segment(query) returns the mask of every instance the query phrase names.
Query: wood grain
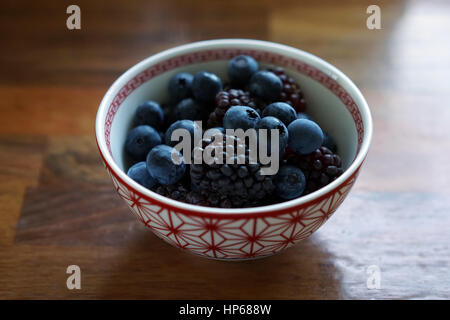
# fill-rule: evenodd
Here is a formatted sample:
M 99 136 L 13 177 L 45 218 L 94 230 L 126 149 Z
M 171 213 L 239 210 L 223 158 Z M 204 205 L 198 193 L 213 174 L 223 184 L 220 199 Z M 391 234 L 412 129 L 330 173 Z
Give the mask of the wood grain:
M 450 137 L 448 133 L 450 89 L 450 49 L 447 38 L 450 27 L 450 3 L 443 1 L 298 1 L 294 0 L 268 1 L 129 1 L 113 4 L 109 1 L 76 1 L 82 11 L 82 30 L 70 32 L 65 26 L 67 1 L 2 1 L 0 12 L 0 215 L 0 299 L 94 298 L 191 299 L 411 299 L 450 298 L 450 235 L 450 174 Z M 141 59 L 166 48 L 191 41 L 224 37 L 240 37 L 272 40 L 310 51 L 335 64 L 355 81 L 367 98 L 373 114 L 375 133 L 368 159 L 352 192 L 339 210 L 323 228 L 302 243 L 274 257 L 248 262 L 222 262 L 207 260 L 179 251 L 161 241 L 136 220 L 115 193 L 97 153 L 93 129 L 96 110 L 105 91 L 118 75 Z M 365 27 L 366 9 L 369 4 L 379 4 L 382 11 L 382 29 L 371 31 Z M 82 269 L 82 289 L 71 291 L 66 288 L 66 267 L 73 263 Z M 367 289 L 367 267 L 377 265 L 381 271 L 381 289 Z

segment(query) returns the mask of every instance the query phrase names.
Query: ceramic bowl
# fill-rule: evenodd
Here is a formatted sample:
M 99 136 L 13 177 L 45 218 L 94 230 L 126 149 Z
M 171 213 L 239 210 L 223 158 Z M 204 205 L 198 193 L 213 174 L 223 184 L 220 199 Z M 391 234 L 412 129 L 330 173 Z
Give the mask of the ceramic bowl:
M 176 47 L 151 56 L 130 68 L 117 79 L 106 93 L 99 107 L 96 120 L 96 135 L 99 151 L 117 192 L 137 218 L 158 236 L 174 246 L 186 251 L 210 258 L 230 260 L 242 260 L 269 256 L 278 253 L 308 237 L 327 221 L 347 196 L 357 177 L 368 151 L 372 134 L 372 122 L 369 107 L 361 92 L 349 78 L 329 63 L 307 52 L 276 43 L 243 39 L 225 39 L 198 42 Z M 255 58 L 263 68 L 270 65 L 280 66 L 301 85 L 308 108 L 308 112 L 324 130 L 330 133 L 336 141 L 345 171 L 340 177 L 322 189 L 303 197 L 277 204 L 259 207 L 238 209 L 223 209 L 191 205 L 164 197 L 141 186 L 126 175 L 127 164 L 123 153 L 125 137 L 131 125 L 134 113 L 140 102 L 150 99 L 161 102 L 168 101 L 167 85 L 170 78 L 181 70 L 193 73 L 203 70 L 214 72 L 226 81 L 226 66 L 229 59 L 240 54 L 247 54 Z

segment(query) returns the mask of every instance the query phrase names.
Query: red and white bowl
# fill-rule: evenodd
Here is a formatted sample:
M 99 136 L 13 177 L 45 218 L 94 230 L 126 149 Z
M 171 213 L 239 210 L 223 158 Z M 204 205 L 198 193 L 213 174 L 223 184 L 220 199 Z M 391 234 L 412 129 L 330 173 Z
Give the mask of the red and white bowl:
M 100 104 L 96 120 L 96 135 L 99 151 L 117 192 L 138 219 L 158 236 L 178 248 L 209 258 L 233 260 L 249 259 L 268 256 L 278 253 L 306 238 L 326 222 L 344 200 L 355 181 L 368 151 L 372 135 L 372 122 L 369 108 L 362 94 L 352 81 L 340 71 L 325 61 L 309 53 L 284 45 L 262 41 L 242 39 L 225 39 L 197 42 L 173 48 L 147 58 L 134 66 L 121 75 L 108 90 Z M 232 209 L 213 208 L 191 205 L 166 198 L 143 187 L 127 176 L 123 151 L 124 141 L 135 111 L 140 102 L 150 99 L 161 102 L 168 101 L 167 85 L 170 78 L 180 71 L 195 72 L 208 69 L 226 80 L 226 65 L 229 59 L 239 54 L 247 54 L 257 59 L 262 67 L 270 65 L 280 66 L 301 85 L 308 107 L 308 111 L 324 130 L 330 133 L 336 141 L 346 170 L 340 177 L 325 187 L 309 195 L 278 204 L 254 208 Z

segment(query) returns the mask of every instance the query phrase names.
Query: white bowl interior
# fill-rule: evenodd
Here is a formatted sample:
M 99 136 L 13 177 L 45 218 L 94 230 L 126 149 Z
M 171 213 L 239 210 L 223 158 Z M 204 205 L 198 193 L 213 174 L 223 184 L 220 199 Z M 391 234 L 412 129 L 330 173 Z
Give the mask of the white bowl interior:
M 296 71 L 284 68 L 287 74 L 295 79 L 302 89 L 308 107 L 307 112 L 321 127 L 333 137 L 337 144 L 339 154 L 342 158 L 344 169 L 348 168 L 357 155 L 358 136 L 354 121 L 350 113 L 340 99 L 327 88 L 313 79 Z M 146 100 L 154 100 L 161 103 L 169 101 L 167 86 L 170 78 L 175 74 L 181 71 L 195 73 L 202 70 L 206 70 L 217 74 L 223 81 L 227 82 L 226 67 L 228 60 L 216 60 L 211 62 L 198 63 L 171 70 L 155 77 L 144 83 L 127 96 L 115 116 L 111 129 L 111 149 L 114 160 L 120 169 L 126 172 L 128 164 L 124 152 L 124 144 L 128 130 L 131 128 L 133 116 L 139 104 Z M 270 65 L 261 63 L 259 67 L 263 68 Z

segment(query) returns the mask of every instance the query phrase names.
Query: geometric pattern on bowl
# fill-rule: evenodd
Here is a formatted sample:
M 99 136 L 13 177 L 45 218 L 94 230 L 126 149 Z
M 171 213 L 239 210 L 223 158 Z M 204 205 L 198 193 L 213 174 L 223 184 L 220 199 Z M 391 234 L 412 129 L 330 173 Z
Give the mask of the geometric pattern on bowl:
M 314 204 L 309 203 L 293 209 L 289 212 L 260 217 L 242 217 L 230 215 L 226 218 L 214 216 L 186 214 L 163 206 L 143 197 L 124 184 L 108 169 L 117 193 L 127 204 L 136 217 L 159 237 L 179 248 L 200 255 L 216 259 L 248 259 L 269 256 L 282 251 L 309 236 L 327 221 L 348 194 L 356 178 L 358 171 L 337 189 L 316 200 Z

